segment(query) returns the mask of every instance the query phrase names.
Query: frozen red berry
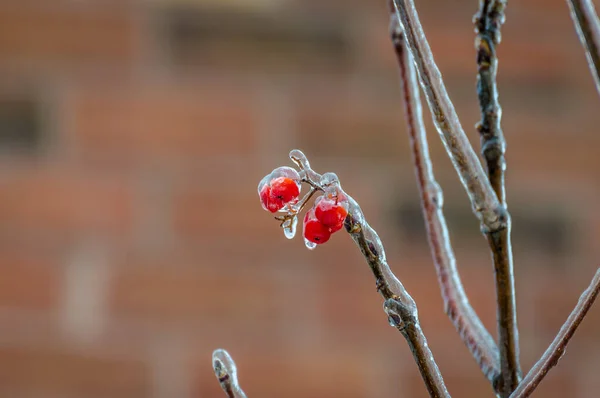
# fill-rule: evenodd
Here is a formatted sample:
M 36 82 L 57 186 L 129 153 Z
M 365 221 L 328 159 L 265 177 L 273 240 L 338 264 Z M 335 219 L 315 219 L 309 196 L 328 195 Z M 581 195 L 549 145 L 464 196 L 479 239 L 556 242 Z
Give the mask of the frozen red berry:
M 297 172 L 290 168 L 286 168 L 282 167 L 274 170 L 273 172 L 262 179 L 258 187 L 258 191 L 261 203 L 264 209 L 274 213 L 282 209 L 286 204 L 297 201 L 300 191 L 299 177 Z
M 270 196 L 270 203 L 275 203 L 277 207 L 282 208 L 286 204 L 291 202 L 297 199 L 299 195 L 300 191 L 298 184 L 292 179 L 287 177 L 278 177 L 271 181 L 270 185 L 271 189 Z
M 335 232 L 339 230 L 343 227 L 344 221 L 348 213 L 344 202 L 332 197 L 322 197 L 315 203 L 315 216 L 322 224 L 331 229 L 331 232 Z
M 314 209 L 310 209 L 306 214 L 304 219 L 303 228 L 303 234 L 304 238 L 310 242 L 317 244 L 321 244 L 325 243 L 330 239 L 331 235 L 330 228 L 324 225 L 316 218 L 314 213 Z

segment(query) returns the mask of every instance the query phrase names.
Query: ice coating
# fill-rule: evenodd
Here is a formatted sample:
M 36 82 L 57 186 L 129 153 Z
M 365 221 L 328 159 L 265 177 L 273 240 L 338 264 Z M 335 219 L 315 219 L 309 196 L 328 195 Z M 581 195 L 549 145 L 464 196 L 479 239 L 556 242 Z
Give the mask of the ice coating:
M 286 177 L 291 179 L 299 183 L 300 178 L 300 174 L 294 169 L 290 167 L 286 166 L 280 166 L 282 167 L 278 167 L 271 172 L 270 176 L 273 180 L 273 178 L 282 177 Z
M 283 222 L 282 226 L 284 233 L 285 237 L 288 239 L 293 239 L 295 236 L 297 229 L 298 218 L 295 214 L 293 217 L 288 218 Z
M 226 375 L 229 375 L 232 384 L 237 384 L 237 369 L 235 363 L 227 351 L 223 349 L 217 349 L 212 353 L 213 367 L 218 378 L 221 378 Z
M 269 174 L 262 178 L 258 185 L 258 194 L 261 195 L 261 192 L 264 186 L 267 185 L 271 178 L 271 174 Z
M 305 246 L 310 250 L 312 250 L 316 248 L 317 246 L 317 244 L 308 240 L 309 239 L 303 238 L 304 240 Z
M 320 181 L 321 186 L 326 187 L 336 187 L 340 189 L 341 189 L 341 185 L 340 185 L 338 176 L 335 173 L 331 172 L 327 172 L 322 175 Z
M 386 262 L 386 257 L 384 248 L 380 238 L 371 226 L 365 220 L 362 210 L 358 204 L 353 198 L 342 191 L 348 200 L 348 213 L 352 218 L 354 224 L 360 225 L 366 239 L 372 245 L 371 249 L 374 253 L 382 262 Z
M 444 198 L 443 197 L 443 192 L 441 188 L 438 183 L 434 181 L 430 181 L 430 182 L 427 187 L 428 191 L 431 196 L 432 200 L 437 206 L 439 208 L 443 207 Z
M 226 350 L 222 349 L 218 349 L 213 352 L 212 358 L 213 366 L 216 376 L 224 391 L 226 391 L 230 397 L 239 398 L 247 398 L 245 394 L 241 389 L 238 383 L 237 374 L 237 369 L 235 363 Z
M 289 156 L 292 161 L 297 165 L 300 170 L 300 174 L 304 179 L 309 180 L 315 182 L 319 182 L 320 178 L 319 174 L 313 171 L 307 158 L 302 151 L 298 150 L 299 149 L 295 149 L 289 152 Z

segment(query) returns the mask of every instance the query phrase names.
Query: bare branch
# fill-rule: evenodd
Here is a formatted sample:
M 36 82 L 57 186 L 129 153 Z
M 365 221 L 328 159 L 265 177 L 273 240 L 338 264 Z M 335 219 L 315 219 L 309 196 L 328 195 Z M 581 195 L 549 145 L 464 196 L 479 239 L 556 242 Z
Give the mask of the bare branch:
M 483 232 L 502 230 L 506 227 L 508 216 L 505 209 L 500 203 L 490 184 L 478 158 L 461 125 L 453 105 L 448 95 L 439 70 L 436 65 L 429 45 L 425 38 L 413 0 L 394 0 L 395 8 L 408 42 L 410 51 L 414 61 L 426 99 L 433 117 L 433 120 L 456 170 L 470 198 L 473 210 L 481 222 Z
M 475 44 L 477 55 L 478 74 L 477 79 L 477 89 L 481 111 L 481 121 L 476 125 L 481 137 L 482 154 L 486 162 L 489 180 L 501 203 L 505 205 L 505 193 L 504 174 L 506 166 L 504 156 L 506 143 L 500 124 L 502 110 L 499 103 L 496 79 L 498 60 L 496 54 L 496 47 L 500 41 L 500 27 L 504 20 L 504 11 L 506 4 L 506 0 L 480 0 L 480 8 L 475 17 L 475 25 L 477 34 Z
M 416 308 L 406 306 L 401 301 L 390 298 L 384 302 L 384 309 L 388 316 L 390 324 L 398 329 L 405 338 L 412 352 L 428 391 L 431 397 L 450 397 L 445 388 L 444 383 L 436 363 L 433 359 L 432 353 L 428 346 L 426 338 L 420 326 L 417 316 Z
M 377 291 L 387 300 L 385 308 L 391 324 L 400 330 L 408 343 L 431 397 L 450 397 L 438 368 L 419 325 L 417 308 L 414 300 L 391 270 L 387 262 L 384 249 L 380 238 L 367 222 L 359 205 L 353 198 L 342 190 L 337 177 L 334 173 L 319 174 L 312 169 L 305 155 L 299 150 L 290 151 L 290 157 L 304 173 L 312 186 L 322 190 L 327 185 L 335 185 L 339 193 L 348 200 L 348 214 L 344 223 L 344 227 L 358 247 L 369 265 L 375 278 Z
M 398 61 L 408 129 L 418 185 L 420 191 L 422 208 L 425 220 L 429 244 L 434 262 L 446 313 L 465 344 L 490 382 L 494 382 L 500 373 L 498 350 L 491 336 L 482 324 L 469 302 L 461 282 L 442 209 L 443 201 L 441 189 L 435 179 L 429 154 L 427 139 L 424 125 L 419 91 L 413 63 L 410 54 L 406 48 L 405 38 L 398 21 L 396 14 L 392 13 L 390 20 L 390 33 Z
M 505 154 L 506 143 L 501 127 L 501 108 L 499 103 L 496 79 L 498 61 L 495 48 L 501 41 L 500 28 L 505 19 L 504 11 L 506 6 L 506 0 L 479 0 L 480 7 L 475 17 L 477 61 L 478 68 L 477 89 L 481 111 L 481 121 L 476 125 L 481 137 L 481 151 L 487 167 L 487 172 L 490 183 L 502 205 L 506 207 L 506 197 L 504 176 L 506 167 Z M 510 224 L 506 229 L 488 234 L 487 238 L 493 254 L 495 270 L 498 312 L 497 314 L 502 380 L 497 380 L 496 390 L 502 392 L 502 396 L 507 396 L 516 388 L 521 376 L 519 360 L 519 352 L 514 285 L 514 276 L 510 246 Z
M 543 379 L 552 367 L 556 366 L 558 362 L 564 354 L 567 345 L 594 302 L 600 291 L 600 269 L 598 269 L 588 288 L 582 293 L 576 306 L 563 325 L 555 338 L 541 358 L 532 368 L 509 398 L 524 398 L 529 396 L 535 389 Z
M 567 0 L 571 13 L 571 17 L 574 23 L 580 40 L 586 51 L 586 56 L 589 68 L 595 82 L 597 90 L 600 94 L 600 24 L 592 0 Z
M 461 125 L 453 105 L 448 95 L 440 73 L 435 62 L 418 17 L 413 0 L 393 0 L 397 14 L 405 32 L 410 51 L 418 72 L 422 88 L 424 92 L 436 126 L 448 153 L 470 198 L 473 210 L 480 220 L 482 231 L 486 236 L 493 255 L 495 272 L 498 310 L 498 330 L 502 380 L 498 379 L 494 384 L 494 388 L 506 398 L 518 383 L 519 371 L 518 359 L 519 352 L 512 256 L 510 241 L 510 216 L 493 189 Z
M 406 339 L 428 391 L 431 397 L 450 397 L 438 367 L 429 348 L 425 337 L 420 326 L 416 304 L 402 284 L 393 273 L 387 263 L 383 247 L 377 234 L 364 219 L 362 211 L 356 202 L 349 196 L 350 204 L 349 213 L 345 222 L 345 227 L 361 251 L 375 276 L 377 290 L 386 300 L 384 308 L 387 314 L 391 325 L 397 328 Z
M 227 395 L 228 398 L 246 398 L 246 395 L 240 387 L 237 378 L 237 369 L 235 363 L 227 351 L 223 349 L 218 349 L 213 352 L 212 358 L 215 374 L 223 390 Z

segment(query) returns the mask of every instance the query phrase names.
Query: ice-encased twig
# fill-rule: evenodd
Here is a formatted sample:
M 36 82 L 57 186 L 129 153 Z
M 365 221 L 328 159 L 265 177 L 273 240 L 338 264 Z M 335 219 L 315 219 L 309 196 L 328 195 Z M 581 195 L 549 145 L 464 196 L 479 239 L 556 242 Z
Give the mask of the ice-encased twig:
M 423 118 L 419 89 L 412 59 L 406 47 L 405 37 L 391 3 L 392 8 L 390 19 L 390 34 L 397 58 L 399 70 L 409 137 L 417 181 L 430 249 L 435 266 L 445 311 L 463 341 L 488 379 L 493 382 L 500 373 L 498 350 L 494 341 L 471 306 L 463 287 L 457 268 L 444 215 L 442 211 L 443 199 L 441 188 L 435 179 L 429 153 L 427 138 Z
M 212 359 L 213 367 L 216 376 L 223 390 L 227 395 L 228 398 L 247 398 L 245 394 L 238 384 L 236 364 L 227 351 L 223 349 L 218 349 L 213 352 Z

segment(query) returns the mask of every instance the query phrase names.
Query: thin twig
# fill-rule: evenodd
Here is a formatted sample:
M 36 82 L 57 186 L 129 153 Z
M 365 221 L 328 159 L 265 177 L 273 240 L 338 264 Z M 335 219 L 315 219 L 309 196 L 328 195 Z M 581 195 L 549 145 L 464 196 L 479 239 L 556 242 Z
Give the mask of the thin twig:
M 475 44 L 477 55 L 478 74 L 477 79 L 477 89 L 481 112 L 481 121 L 476 125 L 481 137 L 482 154 L 486 162 L 489 180 L 501 203 L 505 205 L 505 194 L 504 173 L 506 168 L 504 155 L 506 143 L 501 127 L 501 109 L 498 99 L 498 93 L 496 79 L 498 60 L 496 54 L 496 47 L 500 41 L 500 27 L 504 20 L 504 11 L 506 4 L 506 0 L 480 0 L 480 8 L 475 17 L 475 26 L 477 34 Z
M 386 300 L 384 307 L 390 320 L 390 324 L 398 328 L 407 341 L 427 389 L 431 397 L 450 397 L 438 367 L 429 348 L 425 337 L 420 326 L 416 304 L 397 277 L 393 274 L 386 260 L 384 249 L 378 236 L 365 220 L 361 209 L 353 199 L 349 196 L 350 204 L 349 213 L 345 221 L 345 227 L 361 251 L 375 276 L 377 290 Z
M 500 28 L 505 19 L 506 0 L 479 0 L 480 7 L 475 17 L 477 61 L 478 68 L 477 89 L 481 112 L 481 120 L 477 125 L 481 140 L 481 151 L 487 167 L 488 179 L 502 205 L 506 208 L 505 175 L 505 156 L 506 143 L 501 127 L 501 108 L 499 103 L 496 78 L 498 62 L 496 48 L 501 39 Z M 514 285 L 514 274 L 510 249 L 510 224 L 505 229 L 488 234 L 488 243 L 492 249 L 494 262 L 497 299 L 497 314 L 502 380 L 497 379 L 496 390 L 506 397 L 515 389 L 520 380 L 521 374 L 519 359 L 519 348 Z
M 396 11 L 405 32 L 410 51 L 417 69 L 424 92 L 436 126 L 448 153 L 470 198 L 473 210 L 481 222 L 481 230 L 485 234 L 493 255 L 495 272 L 498 310 L 498 329 L 502 379 L 497 379 L 494 385 L 495 390 L 507 396 L 518 381 L 518 377 L 513 377 L 518 366 L 518 336 L 511 246 L 510 241 L 510 216 L 493 189 L 461 125 L 453 105 L 448 95 L 440 73 L 435 62 L 418 17 L 413 0 L 394 0 Z
M 575 25 L 580 40 L 586 51 L 586 56 L 589 68 L 595 82 L 597 90 L 600 94 L 600 24 L 592 0 L 567 0 L 571 13 L 571 17 Z
M 405 33 L 411 54 L 416 67 L 427 102 L 433 116 L 433 120 L 456 170 L 469 196 L 474 212 L 480 220 L 483 232 L 505 229 L 508 215 L 498 199 L 489 182 L 481 164 L 461 125 L 453 105 L 449 97 L 442 79 L 441 74 L 434 61 L 432 52 L 426 39 L 415 8 L 413 0 L 394 0 L 395 9 Z
M 420 99 L 419 89 L 411 56 L 407 50 L 404 36 L 395 13 L 390 17 L 390 33 L 398 61 L 408 129 L 418 185 L 421 197 L 421 201 L 427 232 L 429 244 L 434 262 L 446 313 L 467 347 L 488 379 L 493 382 L 500 373 L 498 350 L 494 340 L 482 324 L 469 302 L 461 282 L 442 209 L 443 201 L 441 189 L 435 179 L 430 158 Z
M 321 189 L 325 187 L 325 183 L 330 186 L 335 185 L 339 194 L 343 195 L 348 202 L 348 214 L 344 223 L 345 228 L 359 248 L 371 269 L 376 281 L 376 289 L 385 300 L 391 300 L 395 303 L 385 307 L 390 323 L 399 328 L 405 338 L 412 352 L 431 397 L 450 397 L 438 368 L 419 325 L 418 313 L 415 301 L 406 290 L 400 281 L 392 272 L 387 262 L 384 249 L 380 238 L 367 222 L 359 205 L 353 198 L 342 190 L 337 177 L 334 173 L 319 174 L 312 169 L 305 155 L 299 150 L 290 151 L 290 157 L 314 184 Z M 411 325 L 405 328 L 400 325 Z
M 582 293 L 576 306 L 569 316 L 557 335 L 553 341 L 540 359 L 523 379 L 521 383 L 509 398 L 524 398 L 529 396 L 543 379 L 552 367 L 556 366 L 558 362 L 564 354 L 568 343 L 582 321 L 593 304 L 600 291 L 600 269 L 598 269 L 588 288 Z
M 218 349 L 213 352 L 212 358 L 215 374 L 224 392 L 226 393 L 228 398 L 246 398 L 246 395 L 240 387 L 237 378 L 237 369 L 235 363 L 227 351 L 223 349 Z
M 405 306 L 403 302 L 390 298 L 385 301 L 384 305 L 384 309 L 388 316 L 390 324 L 398 329 L 405 338 L 412 352 L 426 386 L 431 397 L 444 397 L 449 396 L 445 389 L 443 380 L 435 361 L 431 360 L 432 353 L 428 346 L 426 338 L 421 328 L 417 318 L 417 313 L 414 308 Z

